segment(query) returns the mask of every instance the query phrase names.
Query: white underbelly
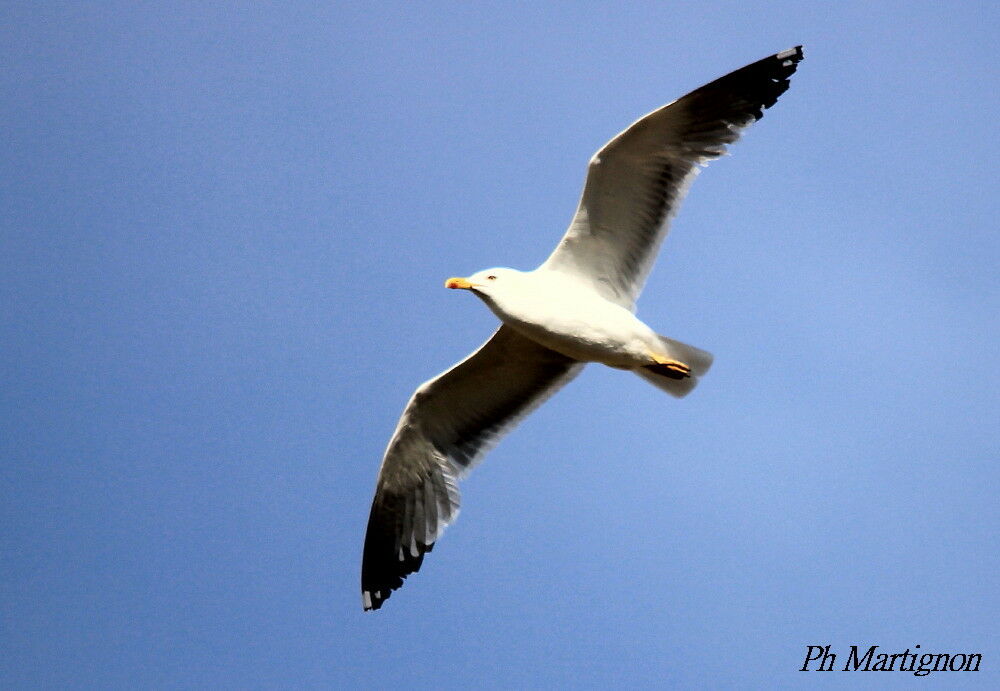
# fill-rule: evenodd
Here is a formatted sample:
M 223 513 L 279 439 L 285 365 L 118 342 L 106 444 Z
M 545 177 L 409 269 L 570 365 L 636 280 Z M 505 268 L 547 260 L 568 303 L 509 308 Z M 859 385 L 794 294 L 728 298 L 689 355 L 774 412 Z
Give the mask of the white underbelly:
M 586 362 L 599 362 L 612 367 L 623 368 L 632 368 L 649 362 L 650 348 L 650 339 L 656 337 L 652 330 L 626 310 L 619 308 L 612 310 L 598 310 L 599 314 L 574 314 L 573 309 L 561 309 L 555 306 L 543 321 L 525 321 L 506 315 L 504 322 L 527 337 L 549 348 L 574 359 Z

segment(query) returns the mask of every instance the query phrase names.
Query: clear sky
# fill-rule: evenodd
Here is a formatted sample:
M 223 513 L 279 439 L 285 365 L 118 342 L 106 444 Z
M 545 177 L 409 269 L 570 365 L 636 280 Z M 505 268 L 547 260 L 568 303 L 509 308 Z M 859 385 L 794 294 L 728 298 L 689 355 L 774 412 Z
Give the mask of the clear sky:
M 886 2 L 490 3 L 157 3 L 6 2 L 0 10 L 0 686 L 13 687 L 403 688 L 677 686 L 712 688 L 912 687 L 911 674 L 800 674 L 807 644 L 983 653 L 983 673 L 941 676 L 948 687 L 1000 685 L 998 494 L 998 328 L 998 19 L 995 2 Z M 592 366 L 503 441 L 463 485 L 463 512 L 416 575 L 377 613 L 362 614 L 358 587 L 362 540 L 380 455 L 413 388 L 485 340 L 497 321 L 473 296 L 442 289 L 442 279 L 495 265 L 532 269 L 550 252 L 573 212 L 589 155 L 638 116 L 748 62 L 800 43 L 807 54 L 785 95 L 731 152 L 696 180 L 639 304 L 639 315 L 659 331 L 714 352 L 716 366 L 690 398 L 675 401 L 633 375 Z

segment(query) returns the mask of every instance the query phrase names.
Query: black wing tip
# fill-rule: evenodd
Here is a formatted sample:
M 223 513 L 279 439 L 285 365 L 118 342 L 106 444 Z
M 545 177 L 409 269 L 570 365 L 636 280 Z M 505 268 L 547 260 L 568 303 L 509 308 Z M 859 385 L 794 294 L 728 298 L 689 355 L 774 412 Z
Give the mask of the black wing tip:
M 790 86 L 790 78 L 795 72 L 799 63 L 804 59 L 802 44 L 770 56 L 749 67 L 759 66 L 766 70 L 773 87 L 765 93 L 759 108 L 753 115 L 755 120 L 762 119 L 763 111 L 774 105 L 778 99 Z
M 716 81 L 712 85 L 729 81 L 730 88 L 740 92 L 743 97 L 757 103 L 749 109 L 748 113 L 756 122 L 763 117 L 763 111 L 773 106 L 790 85 L 790 77 L 796 72 L 798 64 L 804 59 L 803 45 L 799 45 L 771 55 L 725 76 Z
M 375 611 L 381 608 L 382 604 L 391 596 L 391 590 L 379 591 L 374 591 L 362 590 L 362 604 L 364 612 Z
M 405 577 L 420 570 L 425 554 L 433 550 L 434 543 L 425 544 L 419 540 L 415 541 L 415 555 L 408 549 L 399 550 L 398 527 L 395 522 L 396 513 L 393 506 L 386 506 L 386 499 L 390 505 L 395 498 L 376 498 L 373 503 L 366 532 L 362 560 L 361 585 L 363 611 L 370 611 L 379 609 L 392 592 L 402 587 Z
M 727 74 L 695 90 L 679 100 L 686 101 L 689 112 L 700 120 L 723 119 L 740 128 L 761 119 L 764 111 L 774 105 L 778 99 L 790 86 L 790 78 L 796 71 L 798 63 L 804 59 L 803 47 L 798 45 L 786 50 L 770 55 Z M 729 120 L 738 114 L 737 120 Z
M 433 543 L 429 545 L 416 544 L 419 555 L 415 557 L 408 553 L 401 559 L 396 559 L 392 552 L 392 543 L 388 545 L 389 552 L 383 551 L 368 551 L 370 540 L 366 538 L 366 548 L 362 563 L 362 574 L 361 585 L 363 610 L 367 611 L 378 610 L 393 592 L 403 586 L 406 577 L 419 571 L 425 554 L 432 551 Z

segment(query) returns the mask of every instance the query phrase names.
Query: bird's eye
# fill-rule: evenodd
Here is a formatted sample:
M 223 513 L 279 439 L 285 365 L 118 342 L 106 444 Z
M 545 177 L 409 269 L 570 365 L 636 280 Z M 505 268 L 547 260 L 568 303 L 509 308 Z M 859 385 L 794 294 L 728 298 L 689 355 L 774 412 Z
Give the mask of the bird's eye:
M 487 280 L 496 280 L 497 277 L 494 275 L 489 275 L 485 278 L 487 278 Z

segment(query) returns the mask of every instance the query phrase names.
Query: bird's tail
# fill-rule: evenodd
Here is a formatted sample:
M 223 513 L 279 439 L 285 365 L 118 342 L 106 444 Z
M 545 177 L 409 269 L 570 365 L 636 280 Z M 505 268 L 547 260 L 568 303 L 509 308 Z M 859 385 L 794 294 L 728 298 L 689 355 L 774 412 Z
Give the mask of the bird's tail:
M 702 375 L 708 372 L 714 357 L 708 352 L 663 336 L 659 336 L 662 350 L 659 354 L 679 365 L 652 365 L 637 368 L 633 370 L 637 375 L 674 397 L 681 398 L 694 389 Z

